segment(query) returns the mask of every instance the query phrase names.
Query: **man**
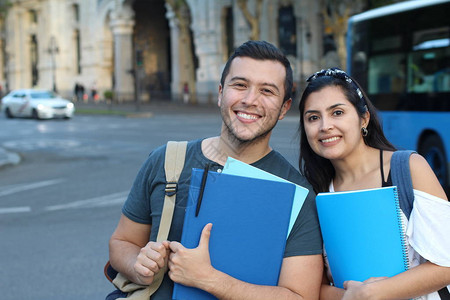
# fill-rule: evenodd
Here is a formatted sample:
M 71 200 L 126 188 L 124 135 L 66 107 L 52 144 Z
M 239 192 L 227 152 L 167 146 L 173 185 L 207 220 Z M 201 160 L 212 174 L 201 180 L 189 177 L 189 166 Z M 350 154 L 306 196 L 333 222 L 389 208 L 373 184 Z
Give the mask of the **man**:
M 229 59 L 224 69 L 219 87 L 218 103 L 223 120 L 220 136 L 189 142 L 186 154 L 186 163 L 179 181 L 176 206 L 168 241 L 155 243 L 158 230 L 164 196 L 165 181 L 163 167 L 165 150 L 164 146 L 153 151 L 140 171 L 122 211 L 122 215 L 118 225 L 110 240 L 110 260 L 113 267 L 135 283 L 149 285 L 155 276 L 167 263 L 170 270 L 152 299 L 171 299 L 174 282 L 203 289 L 221 299 L 318 299 L 322 273 L 322 244 L 312 189 L 306 179 L 277 152 L 270 148 L 269 143 L 272 130 L 278 121 L 284 118 L 291 105 L 292 71 L 289 62 L 279 49 L 266 42 L 258 41 L 249 41 L 240 46 Z M 209 162 L 211 170 L 220 171 L 229 156 L 309 188 L 310 192 L 287 241 L 278 286 L 260 286 L 240 281 L 211 267 L 208 248 L 209 236 L 215 232 L 210 225 L 205 226 L 198 248 L 186 249 L 180 244 L 183 221 L 189 186 L 190 171 L 193 167 L 202 168 Z

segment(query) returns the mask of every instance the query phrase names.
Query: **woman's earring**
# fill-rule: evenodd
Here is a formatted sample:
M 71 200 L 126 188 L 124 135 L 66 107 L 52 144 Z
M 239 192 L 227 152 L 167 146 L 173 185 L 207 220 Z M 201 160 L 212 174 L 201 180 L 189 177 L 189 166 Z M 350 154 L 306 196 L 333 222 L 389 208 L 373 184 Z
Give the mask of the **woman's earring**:
M 368 131 L 366 127 L 362 127 L 361 129 L 362 133 L 362 136 L 365 137 L 368 135 Z

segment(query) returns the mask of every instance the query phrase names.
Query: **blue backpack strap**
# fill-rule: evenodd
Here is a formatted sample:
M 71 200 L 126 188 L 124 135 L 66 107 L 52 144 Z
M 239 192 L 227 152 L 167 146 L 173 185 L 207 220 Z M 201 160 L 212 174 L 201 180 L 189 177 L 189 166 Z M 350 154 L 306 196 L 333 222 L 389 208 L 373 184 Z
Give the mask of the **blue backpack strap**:
M 405 215 L 409 219 L 413 206 L 414 196 L 409 164 L 409 159 L 411 154 L 416 153 L 415 151 L 407 150 L 402 150 L 394 152 L 394 153 L 391 159 L 391 176 L 393 185 L 397 186 L 398 190 L 400 206 Z M 450 300 L 450 293 L 448 288 L 445 287 L 437 291 L 441 300 Z
M 399 151 L 395 151 L 391 159 L 391 176 L 393 185 L 397 186 L 398 190 L 400 206 L 405 215 L 409 219 L 413 206 L 414 196 L 409 164 L 409 159 L 411 154 L 416 153 L 415 151 L 407 150 L 403 150 Z

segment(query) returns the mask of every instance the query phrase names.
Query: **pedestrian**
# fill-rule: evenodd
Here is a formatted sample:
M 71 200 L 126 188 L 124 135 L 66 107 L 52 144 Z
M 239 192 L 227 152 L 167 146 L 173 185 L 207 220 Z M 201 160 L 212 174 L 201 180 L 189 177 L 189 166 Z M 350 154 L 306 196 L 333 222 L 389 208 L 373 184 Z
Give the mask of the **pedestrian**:
M 77 101 L 82 100 L 79 97 L 80 86 L 79 86 L 78 82 L 76 82 L 74 87 L 73 96 L 74 100 Z
M 189 103 L 189 87 L 187 82 L 185 82 L 183 86 L 183 101 L 185 104 Z
M 76 81 L 74 88 L 74 97 L 75 101 L 80 101 L 84 99 L 84 87 L 81 83 L 77 82 Z
M 99 99 L 98 92 L 97 94 L 97 89 L 96 82 L 94 81 L 91 86 L 91 100 L 96 103 Z
M 315 192 L 332 192 L 358 190 L 392 186 L 391 167 L 391 160 L 396 149 L 385 137 L 374 106 L 356 81 L 340 69 L 333 68 L 315 73 L 309 79 L 300 101 L 300 146 L 301 150 L 299 162 L 300 170 L 314 187 Z M 368 278 L 365 282 L 348 281 L 344 283 L 344 290 L 333 286 L 332 270 L 327 269 L 327 257 L 324 257 L 326 274 L 319 299 L 407 299 L 419 297 L 418 299 L 440 299 L 437 291 L 448 294 L 448 290 L 443 288 L 450 284 L 450 205 L 443 189 L 426 160 L 415 152 L 409 157 L 409 161 L 403 169 L 405 179 L 411 177 L 412 183 L 411 193 L 414 193 L 413 208 L 411 215 L 402 208 L 402 218 L 408 226 L 406 232 L 408 245 L 410 270 L 389 278 Z M 419 214 L 440 221 L 439 226 L 410 224 L 419 224 Z M 424 200 L 423 195 L 434 201 Z
M 116 229 L 110 239 L 110 261 L 112 266 L 132 282 L 148 286 L 166 265 L 170 269 L 159 288 L 150 299 L 171 299 L 174 282 L 201 289 L 220 299 L 318 299 L 322 275 L 322 243 L 312 189 L 310 185 L 289 162 L 268 145 L 272 130 L 279 120 L 284 118 L 291 105 L 292 71 L 289 61 L 279 49 L 265 41 L 248 41 L 236 49 L 224 68 L 219 86 L 218 103 L 222 118 L 222 127 L 219 135 L 190 141 L 187 147 L 185 165 L 179 180 L 177 199 L 168 241 L 156 242 L 165 190 L 164 167 L 165 145 L 152 151 L 137 176 L 122 210 L 122 214 Z M 198 248 L 186 249 L 180 242 L 189 187 L 189 180 L 192 168 L 202 168 L 208 163 L 211 171 L 221 171 L 228 156 L 233 157 L 305 187 L 310 191 L 286 243 L 278 286 L 261 286 L 241 281 L 217 270 L 210 263 L 209 253 Z M 214 231 L 206 224 L 201 239 L 208 241 L 209 235 L 214 236 Z

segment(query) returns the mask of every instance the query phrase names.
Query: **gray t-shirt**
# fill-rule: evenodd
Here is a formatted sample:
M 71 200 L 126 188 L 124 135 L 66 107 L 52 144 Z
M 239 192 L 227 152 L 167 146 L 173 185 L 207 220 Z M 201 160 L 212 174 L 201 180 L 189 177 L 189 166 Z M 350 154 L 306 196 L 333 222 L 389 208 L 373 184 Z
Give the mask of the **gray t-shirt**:
M 310 190 L 306 200 L 286 242 L 284 257 L 303 255 L 322 254 L 322 241 L 315 203 L 315 195 L 311 186 L 303 176 L 277 151 L 273 150 L 270 153 L 252 165 L 263 170 L 300 185 Z M 152 225 L 150 240 L 156 241 L 164 199 L 166 181 L 165 180 L 164 164 L 166 145 L 153 150 L 137 175 L 129 195 L 122 209 L 124 215 L 135 222 Z M 224 167 L 206 158 L 201 149 L 201 139 L 188 142 L 185 165 L 179 180 L 174 213 L 168 240 L 180 242 L 192 168 L 202 168 L 209 162 L 211 171 L 219 171 Z M 171 299 L 173 283 L 166 274 L 160 288 L 152 297 L 152 299 Z

